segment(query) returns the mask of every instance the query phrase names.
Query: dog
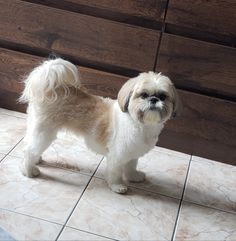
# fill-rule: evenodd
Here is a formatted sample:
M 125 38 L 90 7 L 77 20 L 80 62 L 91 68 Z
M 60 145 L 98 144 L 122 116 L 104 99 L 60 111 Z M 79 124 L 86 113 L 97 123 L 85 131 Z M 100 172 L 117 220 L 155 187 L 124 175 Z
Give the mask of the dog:
M 106 156 L 107 160 L 107 182 L 112 191 L 119 193 L 125 193 L 127 190 L 126 179 L 132 182 L 142 182 L 146 178 L 144 173 L 136 170 L 138 158 L 142 156 L 152 149 L 156 144 L 159 136 L 166 122 L 171 118 L 179 115 L 181 107 L 181 101 L 173 84 L 169 78 L 159 73 L 149 72 L 141 73 L 137 77 L 129 79 L 120 89 L 117 100 L 115 100 L 94 95 L 88 93 L 81 84 L 78 70 L 75 65 L 61 58 L 57 58 L 52 60 L 47 60 L 33 70 L 24 81 L 25 87 L 20 98 L 21 103 L 28 103 L 27 114 L 27 129 L 25 138 L 24 159 L 22 166 L 23 174 L 29 177 L 34 177 L 40 174 L 39 168 L 35 165 L 39 163 L 41 155 L 49 146 L 56 137 L 59 130 L 64 129 L 70 130 L 77 135 L 83 136 L 86 144 L 91 150 Z

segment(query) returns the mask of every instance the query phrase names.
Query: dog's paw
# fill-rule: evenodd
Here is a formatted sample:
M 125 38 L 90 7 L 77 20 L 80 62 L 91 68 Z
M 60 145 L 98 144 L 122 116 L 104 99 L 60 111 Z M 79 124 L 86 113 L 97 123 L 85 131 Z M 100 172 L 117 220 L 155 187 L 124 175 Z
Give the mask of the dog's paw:
M 130 182 L 143 182 L 145 179 L 145 173 L 140 171 L 136 171 L 134 172 L 127 177 Z
M 38 167 L 34 166 L 32 169 L 31 173 L 32 175 L 32 177 L 36 177 L 40 175 L 40 171 Z
M 28 169 L 27 169 L 23 167 L 21 168 L 23 175 L 24 175 L 30 178 L 36 177 L 40 175 L 40 171 L 38 167 L 34 166 L 32 167 Z
M 112 184 L 110 187 L 112 191 L 118 193 L 123 194 L 127 192 L 128 188 L 128 187 L 123 184 Z

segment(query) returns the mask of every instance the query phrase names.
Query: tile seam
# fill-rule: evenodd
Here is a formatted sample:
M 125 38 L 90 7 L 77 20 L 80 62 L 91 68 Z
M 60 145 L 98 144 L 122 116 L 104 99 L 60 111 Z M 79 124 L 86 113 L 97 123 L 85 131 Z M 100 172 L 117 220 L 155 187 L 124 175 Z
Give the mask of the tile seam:
M 6 154 L 2 154 L 5 156 L 0 160 L 0 163 L 3 163 L 6 157 L 9 156 L 10 156 L 10 154 L 14 149 L 24 138 L 23 136 Z
M 20 215 L 31 218 L 38 220 L 39 220 L 53 224 L 59 225 L 62 226 L 62 224 L 54 221 L 52 221 L 38 217 L 28 214 L 19 212 L 17 211 L 6 208 L 4 208 L 0 207 L 0 211 L 1 210 L 12 213 Z
M 222 209 L 215 207 L 211 206 L 198 203 L 193 201 L 185 200 L 183 198 L 183 202 L 196 205 L 197 206 L 198 206 L 210 209 L 217 211 L 226 213 L 234 215 L 236 215 L 236 212 Z
M 104 156 L 100 161 L 97 167 L 93 173 L 90 177 L 84 189 L 78 199 L 71 211 L 62 227 L 55 240 L 55 241 L 59 241 L 58 240 L 60 237 L 70 219 L 79 203 L 83 196 L 83 195 L 87 189 L 92 180 L 94 176 L 94 175 L 99 167 L 104 158 Z
M 192 154 L 189 161 L 189 162 L 185 180 L 182 193 L 179 205 L 177 212 L 176 218 L 172 234 L 171 241 L 174 241 L 175 239 L 176 234 L 178 226 L 180 215 L 180 214 L 182 207 L 183 200 L 187 184 L 189 176 L 191 166 L 192 158 Z

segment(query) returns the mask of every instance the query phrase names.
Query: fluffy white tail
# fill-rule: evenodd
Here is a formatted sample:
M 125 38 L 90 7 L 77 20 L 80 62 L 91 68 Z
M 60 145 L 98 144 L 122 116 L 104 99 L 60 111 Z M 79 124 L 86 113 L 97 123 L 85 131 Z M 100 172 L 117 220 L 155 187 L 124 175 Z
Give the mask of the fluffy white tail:
M 70 93 L 69 88 L 72 87 L 79 88 L 80 84 L 79 75 L 76 66 L 69 62 L 60 58 L 56 58 L 58 59 L 44 61 L 44 62 L 33 70 L 29 75 L 24 82 L 25 83 L 25 87 L 21 97 L 20 97 L 19 101 L 24 103 L 29 102 L 44 102 L 53 103 L 58 99 L 58 95 L 60 95 L 60 98 L 64 98 L 68 97 Z

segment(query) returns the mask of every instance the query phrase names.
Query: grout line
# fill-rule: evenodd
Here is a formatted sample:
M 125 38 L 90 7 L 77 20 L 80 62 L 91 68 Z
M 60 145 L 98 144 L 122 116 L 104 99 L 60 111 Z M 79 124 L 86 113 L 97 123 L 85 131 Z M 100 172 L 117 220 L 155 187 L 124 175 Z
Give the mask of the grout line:
M 179 198 L 177 197 L 171 196 L 163 193 L 151 191 L 152 190 L 148 190 L 144 188 L 135 186 L 131 186 L 133 185 L 131 184 L 132 185 L 128 184 L 128 187 L 134 189 L 136 189 L 141 191 L 145 191 L 145 192 L 161 196 L 168 198 L 173 199 L 180 201 L 181 200 L 179 196 Z
M 59 166 L 55 164 L 46 162 L 47 161 L 43 161 L 36 165 L 43 167 L 50 167 L 59 169 L 74 173 L 82 175 L 91 177 L 94 173 L 93 171 L 91 175 L 89 172 L 88 172 L 76 170 L 68 168 L 61 166 Z M 3 155 L 2 161 L 6 156 L 16 157 L 14 158 L 20 158 L 21 160 L 22 156 L 16 155 L 9 153 L 8 154 L 0 153 L 1 154 Z M 98 165 L 100 165 L 100 164 L 104 158 L 103 156 L 99 161 Z M 11 151 L 13 151 L 13 150 L 16 146 L 15 145 Z M 21 142 L 24 137 L 19 141 L 20 142 Z M 17 144 L 16 145 L 20 144 L 19 143 Z M 0 161 L 1 163 L 1 159 Z
M 0 154 L 2 157 L 0 159 L 0 164 L 2 161 L 6 156 L 6 154 L 2 153 L 1 153 Z
M 95 178 L 102 180 L 107 180 L 103 177 L 97 176 L 95 175 L 96 173 L 97 168 L 96 168 L 94 173 L 93 171 L 93 174 L 88 173 L 75 170 L 64 167 L 59 166 L 45 162 L 41 163 L 40 162 L 39 166 L 48 167 L 56 168 L 59 169 L 74 173 L 81 174 L 79 175 L 84 175 L 89 177 L 93 176 Z M 163 196 L 169 198 L 175 199 L 176 200 L 180 200 L 181 196 L 179 197 L 169 195 L 159 192 L 152 191 L 144 188 L 132 185 L 132 183 L 130 183 L 129 182 L 128 187 L 131 188 L 143 191 L 154 194 Z M 10 156 L 18 158 L 22 158 L 20 156 L 8 154 Z M 103 156 L 99 162 L 98 167 L 99 167 L 101 163 L 104 158 Z M 162 152 L 165 153 L 167 152 Z M 5 158 L 4 156 L 3 159 Z M 159 152 L 158 150 L 157 152 Z
M 10 154 L 19 143 L 20 145 L 20 142 L 25 138 L 23 137 L 9 150 L 9 151 L 6 155 L 6 156 Z
M 99 163 L 97 167 L 91 176 L 83 191 L 79 197 L 79 198 L 73 208 L 65 222 L 57 236 L 55 240 L 55 241 L 59 241 L 58 240 L 66 226 L 68 222 L 75 210 L 78 205 L 78 204 L 80 201 L 87 188 L 91 182 L 94 176 L 94 175 L 98 169 L 101 163 L 104 158 L 104 156 Z
M 24 213 L 18 212 L 14 210 L 9 209 L 0 207 L 0 212 L 1 210 L 5 211 L 20 215 L 21 215 L 32 218 L 38 220 L 44 221 L 50 223 L 62 226 L 63 225 L 57 222 L 53 221 L 52 221 L 38 217 L 34 216 Z
M 14 149 L 24 138 L 23 136 L 6 154 L 3 154 L 4 156 L 0 161 L 1 164 L 4 160 Z
M 215 207 L 211 206 L 198 203 L 193 201 L 183 200 L 185 202 L 191 204 L 195 204 L 193 205 L 199 206 L 205 208 L 213 209 L 213 210 L 226 213 L 234 215 L 236 215 L 236 212 L 231 211 L 222 209 Z
M 119 241 L 113 238 L 109 237 L 94 233 L 80 229 L 74 228 L 75 227 L 65 226 L 68 228 L 78 231 L 90 234 L 98 236 L 104 238 L 116 241 Z
M 43 163 L 39 163 L 38 166 L 55 168 L 67 171 L 68 172 L 70 172 L 82 175 L 91 177 L 93 174 L 92 172 L 92 174 L 88 172 L 76 170 L 60 166 L 57 165 L 52 163 L 42 162 Z M 99 161 L 98 165 L 100 165 L 100 163 L 103 159 L 103 158 Z M 20 157 L 12 155 L 9 156 L 13 156 L 16 157 L 20 158 Z
M 189 175 L 192 158 L 192 156 L 191 154 L 191 158 L 190 158 L 188 167 L 185 180 L 182 193 L 181 198 L 179 205 L 178 211 L 177 212 L 177 216 L 175 222 L 173 231 L 171 239 L 171 241 L 174 241 L 176 233 L 179 220 L 180 216 L 180 212 L 182 207 L 182 203 L 183 201 L 184 195 L 186 188 L 187 182 Z
M 159 192 L 155 192 L 144 188 L 135 186 L 129 183 L 127 184 L 128 188 L 135 189 L 139 191 L 143 191 L 148 193 L 156 195 L 161 196 L 168 198 L 173 199 L 180 201 L 180 198 L 172 196 L 167 195 Z M 105 181 L 106 181 L 106 179 L 102 177 L 96 176 L 94 176 L 94 178 L 99 179 Z

